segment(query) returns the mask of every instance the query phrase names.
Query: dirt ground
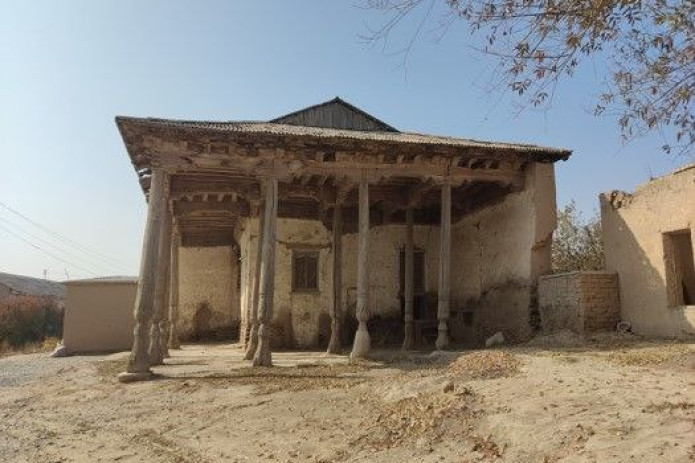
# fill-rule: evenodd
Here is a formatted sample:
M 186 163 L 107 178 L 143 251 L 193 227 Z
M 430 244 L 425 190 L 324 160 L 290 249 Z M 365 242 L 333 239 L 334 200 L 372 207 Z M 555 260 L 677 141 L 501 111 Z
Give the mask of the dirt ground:
M 546 337 L 522 346 L 477 351 L 401 353 L 395 350 L 378 352 L 372 361 L 350 365 L 345 357 L 308 352 L 274 353 L 276 368 L 250 369 L 236 345 L 190 345 L 173 352 L 166 365 L 155 369 L 157 380 L 121 385 L 114 376 L 124 368 L 126 354 L 51 359 L 40 353 L 0 359 L 0 462 L 211 462 L 215 461 L 342 462 L 373 461 L 397 462 L 424 461 L 470 462 L 481 461 L 526 462 L 695 462 L 695 344 L 639 341 L 628 337 L 605 336 L 587 340 Z

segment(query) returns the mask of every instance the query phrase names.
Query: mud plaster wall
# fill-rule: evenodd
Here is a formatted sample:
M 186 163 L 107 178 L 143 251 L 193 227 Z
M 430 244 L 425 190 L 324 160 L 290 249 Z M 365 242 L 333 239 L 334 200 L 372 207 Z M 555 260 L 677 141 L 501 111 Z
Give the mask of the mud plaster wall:
M 66 285 L 66 307 L 63 328 L 63 344 L 68 352 L 75 353 L 116 351 L 130 349 L 132 345 L 134 324 L 133 311 L 137 289 L 137 281 L 131 282 L 117 282 L 89 283 L 71 282 Z
M 223 338 L 233 336 L 236 332 L 240 316 L 240 301 L 237 289 L 238 262 L 232 247 L 228 246 L 218 247 L 181 247 L 179 253 L 179 326 L 180 334 L 183 339 L 190 339 L 199 335 L 213 335 Z
M 530 321 L 531 311 L 536 305 L 536 288 L 538 276 L 550 271 L 550 252 L 553 232 L 556 222 L 554 166 L 550 164 L 534 164 L 527 169 L 524 188 L 521 192 L 510 194 L 501 202 L 464 218 L 452 228 L 452 307 L 463 307 L 474 312 L 474 335 L 478 343 L 498 331 L 502 331 L 506 339 L 521 340 L 528 338 L 532 332 Z
M 317 345 L 321 336 L 325 341 L 330 334 L 329 319 L 329 309 L 332 302 L 333 279 L 331 246 L 332 234 L 320 221 L 288 219 L 278 219 L 277 230 L 273 328 L 278 344 L 295 347 L 312 347 Z M 399 224 L 371 228 L 369 261 L 370 275 L 370 314 L 386 317 L 400 317 L 399 282 L 399 253 L 405 242 L 405 227 Z M 319 252 L 318 292 L 309 293 L 293 293 L 291 288 L 292 278 L 292 249 L 303 250 L 315 250 Z M 343 238 L 342 274 L 343 278 L 342 317 L 354 316 L 356 299 L 357 260 L 357 234 L 345 234 Z M 426 251 L 426 291 L 437 291 L 438 227 L 426 226 L 416 226 L 414 232 L 414 245 Z M 242 280 L 252 282 L 257 236 L 258 219 L 246 219 L 238 235 L 242 256 Z M 242 299 L 248 303 L 250 298 L 245 287 L 242 291 Z
M 277 219 L 277 225 L 275 254 L 275 284 L 272 328 L 274 342 L 279 345 L 299 348 L 316 346 L 319 341 L 320 329 L 322 317 L 324 326 L 329 318 L 328 312 L 332 297 L 332 269 L 331 232 L 319 221 L 291 219 Z M 241 247 L 242 263 L 242 280 L 250 284 L 242 290 L 242 300 L 247 308 L 243 315 L 242 332 L 246 325 L 249 305 L 252 301 L 252 286 L 258 240 L 258 218 L 244 219 L 237 235 Z M 318 291 L 298 293 L 292 293 L 292 250 L 311 250 L 319 252 L 318 273 Z
M 537 277 L 550 270 L 550 243 L 556 219 L 554 171 L 552 165 L 540 164 L 528 167 L 524 191 L 509 195 L 504 201 L 465 218 L 452 226 L 452 310 L 474 310 L 475 332 L 463 334 L 475 337 L 474 343 L 479 343 L 487 336 L 501 329 L 508 339 L 526 339 L 530 334 L 529 313 L 535 302 Z M 332 272 L 331 233 L 320 221 L 278 219 L 277 232 L 273 329 L 278 342 L 288 346 L 305 347 L 316 346 L 320 336 L 329 336 L 327 323 L 332 291 Z M 369 309 L 372 316 L 397 317 L 401 314 L 400 297 L 399 254 L 405 243 L 405 225 L 386 225 L 370 227 L 369 252 Z M 291 253 L 293 249 L 319 249 L 319 292 L 307 294 L 291 294 Z M 439 227 L 416 225 L 414 229 L 414 245 L 425 251 L 425 292 L 436 294 L 438 287 Z M 344 234 L 343 239 L 343 300 L 342 315 L 354 317 L 356 297 L 358 234 Z M 241 248 L 243 281 L 252 281 L 257 235 L 258 218 L 243 220 L 236 236 Z M 243 302 L 249 300 L 244 287 L 241 294 Z M 456 339 L 465 342 L 471 339 Z
M 619 274 L 622 319 L 630 323 L 634 331 L 642 335 L 670 337 L 695 337 L 695 306 L 669 308 L 667 300 L 666 279 L 662 233 L 686 229 L 692 230 L 695 223 L 695 164 L 673 174 L 656 179 L 640 187 L 632 195 L 619 192 L 601 194 L 600 199 L 604 245 L 606 254 L 606 269 Z
M 579 333 L 614 330 L 620 318 L 620 307 L 618 277 L 616 273 L 600 272 L 572 272 L 540 277 L 538 287 L 539 306 L 543 331 L 548 333 L 566 329 Z

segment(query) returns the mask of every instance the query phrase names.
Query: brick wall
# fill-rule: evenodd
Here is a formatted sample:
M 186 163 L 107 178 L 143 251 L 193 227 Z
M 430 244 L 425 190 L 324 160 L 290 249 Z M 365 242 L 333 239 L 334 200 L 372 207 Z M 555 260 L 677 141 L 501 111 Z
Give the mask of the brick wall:
M 601 331 L 613 331 L 620 318 L 620 307 L 618 277 L 616 273 L 600 272 L 573 272 L 569 273 L 543 276 L 539 278 L 538 293 L 542 327 L 544 332 L 550 332 L 566 329 L 579 333 Z

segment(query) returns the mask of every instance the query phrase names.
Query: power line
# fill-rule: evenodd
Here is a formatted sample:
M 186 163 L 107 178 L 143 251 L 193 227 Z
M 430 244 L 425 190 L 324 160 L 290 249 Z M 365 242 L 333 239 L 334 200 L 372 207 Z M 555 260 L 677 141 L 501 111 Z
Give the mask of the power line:
M 104 268 L 109 272 L 112 265 L 110 263 L 108 268 L 101 263 L 91 262 L 82 257 L 75 254 L 69 250 L 63 248 L 53 243 L 24 229 L 18 225 L 0 216 L 0 223 L 4 223 L 5 226 L 9 226 L 15 229 L 16 232 L 23 234 L 41 242 L 59 252 L 64 254 L 71 259 L 72 259 L 99 272 L 103 272 Z
M 75 268 L 86 272 L 95 276 L 97 276 L 97 274 L 90 270 L 82 267 L 64 259 L 49 252 L 37 245 L 25 239 L 19 235 L 15 233 L 4 225 L 0 224 L 0 229 L 2 229 L 6 232 L 25 243 L 40 251 L 57 260 L 71 266 Z
M 67 244 L 71 245 L 85 254 L 91 253 L 92 255 L 111 265 L 117 265 L 122 267 L 129 268 L 128 265 L 116 259 L 74 241 L 66 237 L 61 234 L 50 229 L 28 217 L 0 201 L 0 206 L 1 206 L 9 211 L 48 233 Z

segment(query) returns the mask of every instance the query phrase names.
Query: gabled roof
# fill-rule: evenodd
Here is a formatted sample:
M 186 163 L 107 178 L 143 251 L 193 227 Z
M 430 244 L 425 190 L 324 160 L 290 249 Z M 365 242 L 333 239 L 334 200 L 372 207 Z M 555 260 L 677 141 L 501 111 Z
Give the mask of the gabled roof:
M 269 121 L 273 123 L 313 127 L 348 130 L 398 132 L 398 130 L 364 111 L 338 97 L 331 100 L 301 109 Z
M 4 273 L 0 273 L 0 284 L 9 287 L 12 292 L 20 295 L 47 296 L 59 298 L 63 298 L 65 294 L 65 288 L 63 284 L 58 282 L 37 278 L 19 275 Z

